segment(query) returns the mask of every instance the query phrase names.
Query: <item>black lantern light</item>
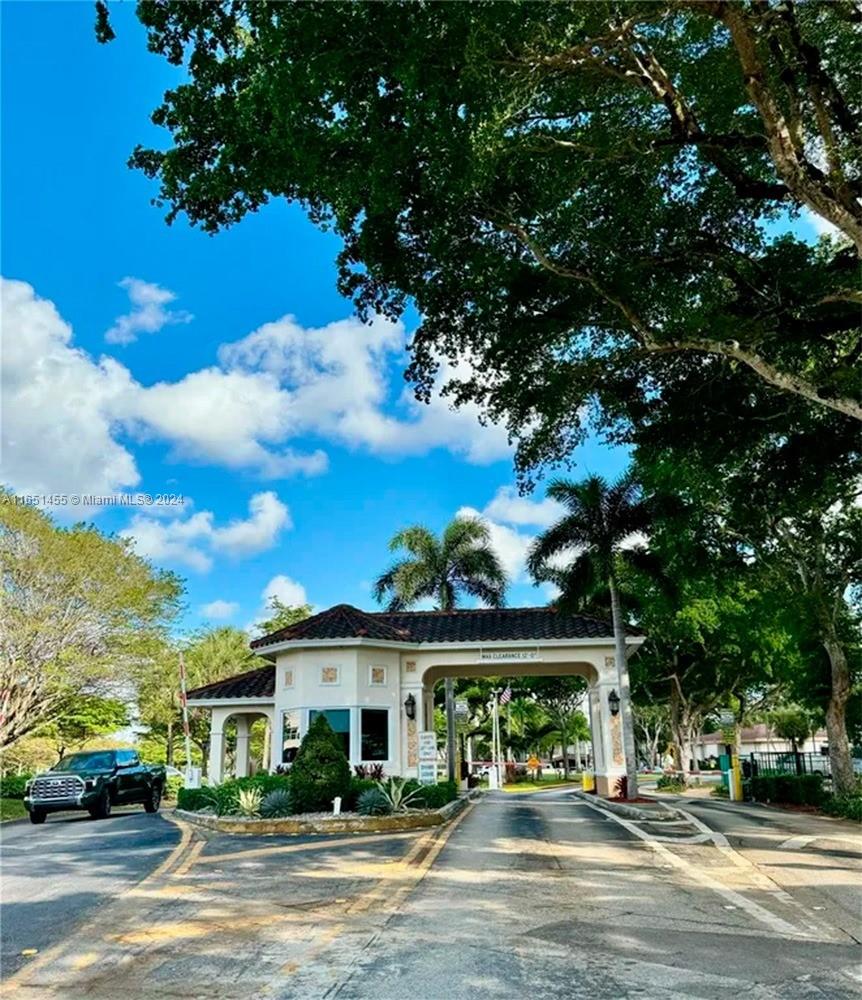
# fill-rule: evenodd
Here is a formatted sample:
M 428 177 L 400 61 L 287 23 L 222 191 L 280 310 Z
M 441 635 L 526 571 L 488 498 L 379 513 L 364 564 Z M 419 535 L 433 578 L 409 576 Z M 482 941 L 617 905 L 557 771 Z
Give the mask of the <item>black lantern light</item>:
M 608 694 L 608 706 L 612 716 L 618 716 L 620 709 L 620 698 L 615 689 Z
M 414 720 L 416 717 L 416 701 L 414 696 L 412 693 L 407 696 L 404 703 L 405 713 L 408 720 Z

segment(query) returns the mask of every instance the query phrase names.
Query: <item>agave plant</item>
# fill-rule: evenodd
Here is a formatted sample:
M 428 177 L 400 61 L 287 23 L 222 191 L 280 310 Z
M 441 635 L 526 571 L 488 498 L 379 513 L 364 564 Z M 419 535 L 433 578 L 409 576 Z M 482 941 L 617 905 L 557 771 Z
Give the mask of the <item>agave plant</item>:
M 421 793 L 421 789 L 417 788 L 407 791 L 406 787 L 408 779 L 392 777 L 386 782 L 378 782 L 377 786 L 390 804 L 392 812 L 406 812 L 411 801 L 415 800 Z
M 387 794 L 378 787 L 372 787 L 364 790 L 359 796 L 357 802 L 357 810 L 361 815 L 374 816 L 387 815 L 392 812 L 392 804 Z
M 240 789 L 237 795 L 238 810 L 240 815 L 251 818 L 260 817 L 263 794 L 260 788 L 252 787 Z
M 268 793 L 263 799 L 260 806 L 260 812 L 261 816 L 268 819 L 275 818 L 283 818 L 291 815 L 293 811 L 291 793 L 286 789 L 278 789 Z

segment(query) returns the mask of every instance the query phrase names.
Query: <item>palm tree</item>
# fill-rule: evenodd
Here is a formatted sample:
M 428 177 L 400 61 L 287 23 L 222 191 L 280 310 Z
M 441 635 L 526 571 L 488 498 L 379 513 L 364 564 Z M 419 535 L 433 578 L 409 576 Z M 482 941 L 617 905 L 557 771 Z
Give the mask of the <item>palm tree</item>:
M 404 610 L 424 599 L 431 599 L 438 610 L 454 610 L 463 594 L 475 598 L 488 606 L 499 607 L 504 605 L 508 580 L 497 555 L 491 546 L 489 529 L 485 521 L 472 517 L 456 517 L 445 528 L 440 539 L 424 526 L 416 525 L 397 532 L 389 543 L 390 552 L 406 552 L 375 581 L 373 592 L 378 603 L 388 599 L 387 608 L 391 611 Z M 449 779 L 454 780 L 455 756 L 454 681 L 448 676 L 445 680 L 447 724 L 447 748 Z
M 654 572 L 654 560 L 636 538 L 649 528 L 653 515 L 652 505 L 630 475 L 626 474 L 611 485 L 601 476 L 590 476 L 579 482 L 556 480 L 549 485 L 548 496 L 562 504 L 566 511 L 563 517 L 535 540 L 528 556 L 528 568 L 537 581 L 555 583 L 562 591 L 558 602 L 562 607 L 582 606 L 584 601 L 599 596 L 605 588 L 609 593 L 623 721 L 628 796 L 637 795 L 637 777 L 633 725 L 625 647 L 625 628 L 620 595 L 620 569 L 627 563 L 640 569 Z M 560 567 L 561 558 L 567 561 Z

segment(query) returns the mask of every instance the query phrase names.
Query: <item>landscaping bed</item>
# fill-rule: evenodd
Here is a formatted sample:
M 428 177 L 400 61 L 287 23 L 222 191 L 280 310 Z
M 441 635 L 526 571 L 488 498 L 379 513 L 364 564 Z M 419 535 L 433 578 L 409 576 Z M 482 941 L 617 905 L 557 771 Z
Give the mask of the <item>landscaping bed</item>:
M 177 808 L 174 813 L 177 817 L 201 827 L 219 832 L 243 835 L 294 835 L 354 833 L 398 832 L 439 826 L 447 822 L 463 810 L 471 799 L 481 794 L 475 790 L 435 810 L 419 809 L 385 815 L 362 815 L 358 813 L 342 813 L 336 816 L 331 813 L 309 813 L 270 819 L 227 815 L 219 816 L 206 812 L 194 812 Z

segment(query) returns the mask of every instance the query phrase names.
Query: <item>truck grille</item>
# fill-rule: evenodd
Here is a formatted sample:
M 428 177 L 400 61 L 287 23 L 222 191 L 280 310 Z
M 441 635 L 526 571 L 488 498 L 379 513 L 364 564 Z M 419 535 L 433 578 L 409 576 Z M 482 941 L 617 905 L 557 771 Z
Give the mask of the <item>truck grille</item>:
M 75 798 L 84 791 L 84 783 L 79 777 L 71 776 L 53 777 L 43 776 L 35 779 L 31 785 L 30 794 L 31 799 L 64 799 Z

